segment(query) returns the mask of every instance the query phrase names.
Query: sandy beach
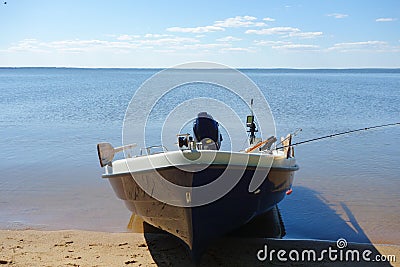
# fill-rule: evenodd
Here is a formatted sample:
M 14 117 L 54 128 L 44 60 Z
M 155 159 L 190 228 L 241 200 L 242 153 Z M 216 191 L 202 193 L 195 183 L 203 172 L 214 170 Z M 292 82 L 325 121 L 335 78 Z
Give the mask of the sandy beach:
M 0 266 L 7 266 L 194 266 L 181 242 L 169 235 L 156 233 L 113 233 L 80 231 L 76 230 L 56 231 L 16 230 L 0 230 Z M 288 251 L 295 249 L 301 251 L 307 249 L 312 249 L 319 252 L 330 247 L 337 249 L 335 242 L 295 240 L 281 240 L 249 239 L 234 237 L 222 239 L 211 245 L 198 266 L 266 266 L 270 264 L 281 266 L 304 266 L 305 262 L 280 262 L 275 256 L 271 263 L 269 260 L 261 261 L 257 259 L 257 253 L 267 245 L 269 251 L 273 249 L 277 251 L 282 249 Z M 368 249 L 372 251 L 371 258 L 377 255 L 395 255 L 398 259 L 400 255 L 400 246 L 388 245 L 365 245 L 349 243 L 346 248 L 361 251 Z M 307 265 L 320 266 L 351 266 L 356 265 L 365 266 L 366 262 L 331 261 L 326 259 L 318 262 L 308 262 Z M 367 266 L 396 266 L 396 262 L 370 262 Z

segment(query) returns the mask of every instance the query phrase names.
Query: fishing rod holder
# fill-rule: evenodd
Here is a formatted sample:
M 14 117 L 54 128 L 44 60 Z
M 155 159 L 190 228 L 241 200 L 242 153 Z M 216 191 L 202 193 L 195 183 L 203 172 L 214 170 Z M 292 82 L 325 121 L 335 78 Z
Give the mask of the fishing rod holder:
M 246 132 L 250 133 L 249 140 L 250 145 L 252 145 L 255 141 L 255 137 L 256 139 L 255 133 L 258 132 L 257 127 L 256 129 L 256 124 L 254 122 L 254 115 L 248 115 L 246 121 L 246 126 L 250 129 Z
M 155 146 L 151 146 L 145 147 L 140 149 L 140 156 L 147 155 L 155 154 L 156 153 L 161 153 L 159 152 L 153 152 L 152 154 L 151 150 L 154 149 L 162 149 L 164 151 L 168 151 L 168 149 L 163 145 L 153 145 Z M 145 150 L 146 154 L 143 153 Z

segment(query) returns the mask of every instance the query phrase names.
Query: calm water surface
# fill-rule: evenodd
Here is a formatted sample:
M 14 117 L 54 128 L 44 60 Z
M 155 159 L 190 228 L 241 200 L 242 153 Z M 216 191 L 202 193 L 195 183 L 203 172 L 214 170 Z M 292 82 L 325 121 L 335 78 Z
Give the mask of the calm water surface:
M 141 84 L 159 70 L 133 69 L 67 69 L 28 68 L 24 69 L 0 69 L 0 229 L 75 229 L 117 231 L 125 231 L 130 215 L 122 202 L 117 199 L 107 181 L 101 179 L 102 171 L 97 161 L 96 144 L 105 140 L 116 145 L 121 144 L 122 123 L 125 111 L 134 92 Z M 297 146 L 296 150 L 300 171 L 296 173 L 293 194 L 286 198 L 280 205 L 289 238 L 323 239 L 336 240 L 342 236 L 349 241 L 400 244 L 400 127 L 389 127 Z M 283 70 L 243 70 L 260 88 L 268 100 L 275 119 L 278 137 L 300 128 L 304 130 L 295 138 L 295 142 L 333 133 L 386 123 L 399 122 L 400 106 L 400 70 L 311 70 L 305 71 Z M 210 87 L 197 88 L 193 85 L 190 89 L 196 95 L 208 94 L 210 90 L 223 99 L 225 94 Z M 188 99 L 189 95 L 181 94 L 174 100 L 178 103 Z M 161 127 L 162 123 L 155 119 L 154 128 Z M 230 97 L 226 96 L 226 101 L 236 101 Z

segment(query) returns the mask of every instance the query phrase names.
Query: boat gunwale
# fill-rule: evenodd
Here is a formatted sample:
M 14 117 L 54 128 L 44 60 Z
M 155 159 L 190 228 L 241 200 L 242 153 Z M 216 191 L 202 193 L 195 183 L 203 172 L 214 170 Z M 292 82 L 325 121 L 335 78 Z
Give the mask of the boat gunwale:
M 111 178 L 118 178 L 123 177 L 129 174 L 130 175 L 137 173 L 138 174 L 155 171 L 159 171 L 166 170 L 172 168 L 178 169 L 179 171 L 179 166 L 171 165 L 172 166 L 167 166 L 158 168 L 143 170 L 127 172 L 116 173 L 102 174 L 102 178 L 108 179 Z M 269 167 L 260 167 L 258 168 L 264 169 L 268 169 L 271 171 L 279 171 L 283 172 L 298 171 L 299 167 L 296 163 L 295 165 L 286 167 L 276 167 L 272 166 L 268 168 Z M 206 168 L 214 168 L 212 167 L 218 168 L 225 167 L 228 165 L 224 164 L 211 164 Z M 256 170 L 257 166 L 248 166 L 247 165 L 246 170 Z M 238 165 L 236 166 L 243 167 L 243 165 L 242 165 Z M 196 166 L 200 166 L 198 165 L 196 164 Z M 188 165 L 183 165 L 186 166 Z M 197 172 L 192 172 L 195 173 Z

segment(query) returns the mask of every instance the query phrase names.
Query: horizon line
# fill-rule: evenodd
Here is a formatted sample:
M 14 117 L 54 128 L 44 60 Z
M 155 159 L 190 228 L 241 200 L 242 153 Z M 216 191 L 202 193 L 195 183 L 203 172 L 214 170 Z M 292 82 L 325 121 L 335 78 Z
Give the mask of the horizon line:
M 165 69 L 188 70 L 223 70 L 230 69 L 253 70 L 400 70 L 400 67 L 354 67 L 332 68 L 326 68 L 328 67 L 320 68 L 305 68 L 283 67 L 239 67 L 235 68 L 231 67 L 227 68 L 185 68 L 163 67 L 90 67 L 86 66 L 82 67 L 60 66 L 0 66 L 0 69 L 26 69 L 30 68 L 45 69 L 141 69 L 154 70 Z

